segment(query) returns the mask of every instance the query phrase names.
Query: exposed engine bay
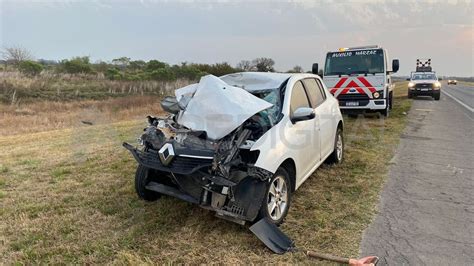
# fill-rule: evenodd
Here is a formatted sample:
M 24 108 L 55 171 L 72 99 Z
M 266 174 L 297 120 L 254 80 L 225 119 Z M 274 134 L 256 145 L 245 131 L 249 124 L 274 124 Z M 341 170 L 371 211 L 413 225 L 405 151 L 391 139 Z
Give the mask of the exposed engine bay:
M 133 155 L 139 164 L 149 169 L 148 181 L 146 189 L 197 204 L 204 208 L 216 211 L 217 216 L 242 224 L 256 219 L 267 189 L 269 181 L 273 173 L 254 165 L 258 158 L 260 151 L 251 149 L 254 143 L 281 119 L 281 106 L 282 92 L 279 88 L 247 91 L 243 88 L 233 86 L 214 76 L 207 76 L 202 78 L 200 83 L 191 85 L 177 90 L 174 97 L 166 97 L 161 103 L 162 108 L 169 113 L 166 117 L 158 117 L 148 116 L 148 125 L 139 139 L 139 146 L 135 147 L 127 143 L 123 144 Z

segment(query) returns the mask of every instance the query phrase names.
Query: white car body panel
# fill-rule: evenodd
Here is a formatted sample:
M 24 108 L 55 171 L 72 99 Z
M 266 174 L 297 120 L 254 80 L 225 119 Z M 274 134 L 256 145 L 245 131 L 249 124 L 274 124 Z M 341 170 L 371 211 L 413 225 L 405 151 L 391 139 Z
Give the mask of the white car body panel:
M 320 78 L 321 77 L 311 74 L 293 74 L 287 84 L 282 110 L 284 116 L 280 122 L 264 134 L 261 138 L 256 141 L 250 150 L 260 150 L 260 155 L 254 166 L 262 168 L 274 173 L 280 166 L 284 162 L 288 159 L 293 160 L 296 169 L 295 190 L 306 180 L 333 151 L 336 131 L 339 122 L 342 122 L 342 117 L 337 101 L 329 92 Z M 292 90 L 296 82 L 306 78 L 314 78 L 319 80 L 323 85 L 327 98 L 323 103 L 315 108 L 316 117 L 310 120 L 298 122 L 293 124 L 290 119 L 290 106 Z

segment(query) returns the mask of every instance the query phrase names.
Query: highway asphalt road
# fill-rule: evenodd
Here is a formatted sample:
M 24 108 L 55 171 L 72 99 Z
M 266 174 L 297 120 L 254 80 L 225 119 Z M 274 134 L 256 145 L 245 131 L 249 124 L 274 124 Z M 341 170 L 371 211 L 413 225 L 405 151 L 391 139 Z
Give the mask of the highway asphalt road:
M 430 98 L 416 98 L 409 113 L 409 122 L 402 136 L 399 147 L 390 167 L 388 178 L 382 192 L 377 214 L 373 222 L 364 233 L 361 245 L 361 255 L 378 255 L 381 259 L 379 265 L 474 265 L 474 115 L 472 111 L 474 100 L 474 87 L 443 84 L 441 100 L 436 102 Z

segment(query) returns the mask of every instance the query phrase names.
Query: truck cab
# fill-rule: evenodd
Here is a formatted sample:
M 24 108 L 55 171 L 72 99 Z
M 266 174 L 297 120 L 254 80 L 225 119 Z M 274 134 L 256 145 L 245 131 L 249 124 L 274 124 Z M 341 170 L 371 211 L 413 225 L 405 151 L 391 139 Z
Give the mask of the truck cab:
M 326 58 L 324 69 L 322 74 L 324 82 L 330 91 L 338 100 L 341 111 L 349 114 L 371 112 L 379 112 L 385 116 L 388 116 L 393 104 L 393 86 L 391 75 L 399 70 L 399 59 L 394 59 L 389 67 L 389 61 L 387 51 L 379 46 L 365 46 L 363 47 L 341 48 L 337 51 L 328 52 Z M 313 64 L 313 72 L 319 73 L 318 64 Z

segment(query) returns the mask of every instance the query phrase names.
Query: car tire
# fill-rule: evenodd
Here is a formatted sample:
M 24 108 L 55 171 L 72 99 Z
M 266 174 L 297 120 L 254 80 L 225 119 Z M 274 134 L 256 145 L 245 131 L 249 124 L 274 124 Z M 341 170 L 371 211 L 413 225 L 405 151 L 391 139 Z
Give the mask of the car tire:
M 326 159 L 326 163 L 331 164 L 338 164 L 342 162 L 344 157 L 344 141 L 343 132 L 341 128 L 338 128 L 335 137 L 334 147 L 333 151 L 330 156 Z
M 139 165 L 137 168 L 135 178 L 135 188 L 136 192 L 139 197 L 140 198 L 147 201 L 154 201 L 158 200 L 161 196 L 161 194 L 157 192 L 146 189 L 146 185 L 150 182 L 150 176 L 151 170 L 145 166 Z
M 440 99 L 440 94 L 435 95 L 433 96 L 434 100 L 439 101 Z
M 267 188 L 262 204 L 260 208 L 258 217 L 255 221 L 265 218 L 272 223 L 276 225 L 280 225 L 284 220 L 288 213 L 291 204 L 292 188 L 290 178 L 288 171 L 284 168 L 280 167 L 275 173 L 271 179 Z
M 413 94 L 409 89 L 408 93 L 408 97 L 409 99 L 413 98 Z

